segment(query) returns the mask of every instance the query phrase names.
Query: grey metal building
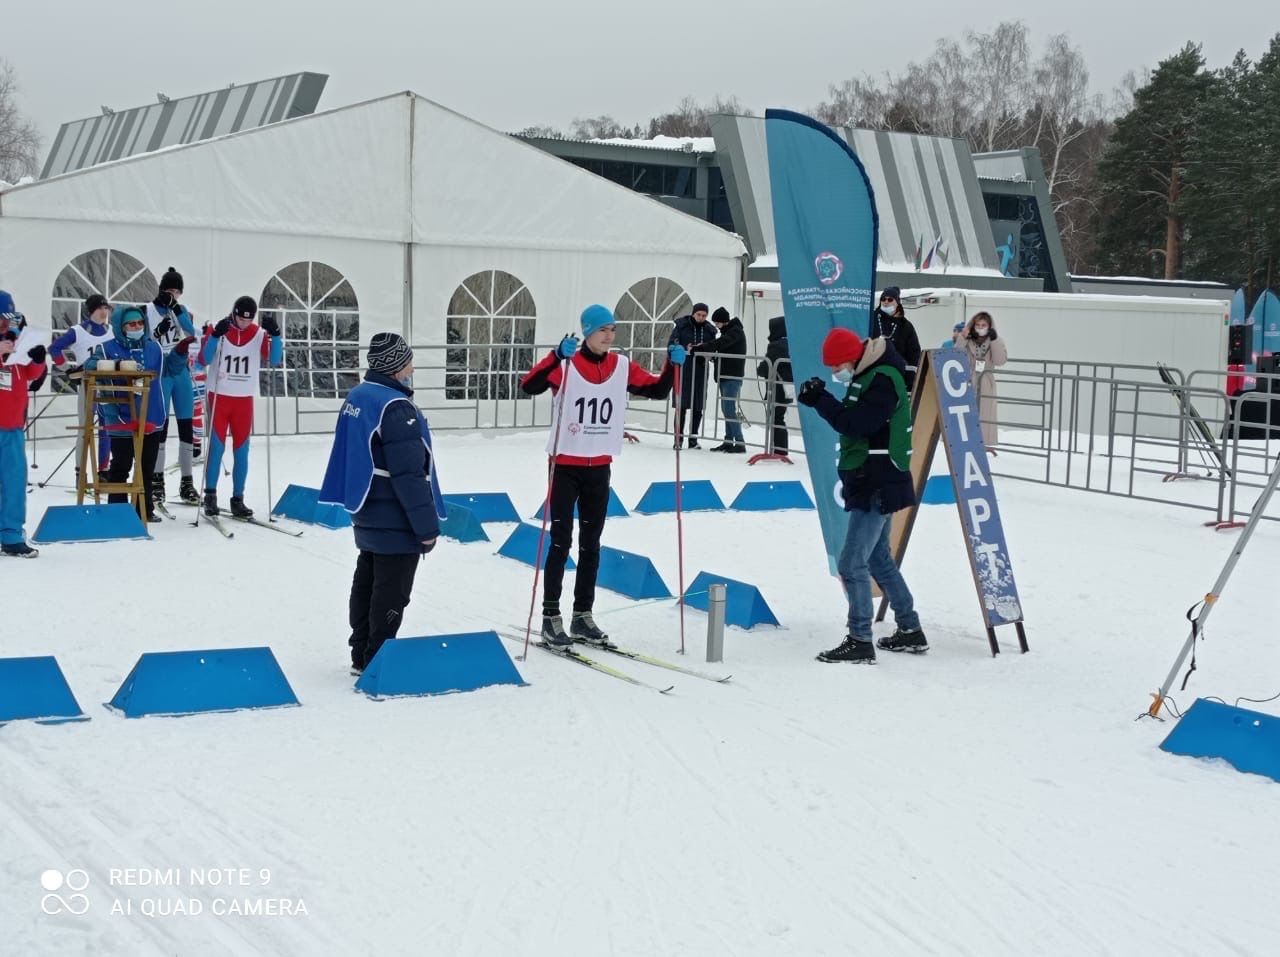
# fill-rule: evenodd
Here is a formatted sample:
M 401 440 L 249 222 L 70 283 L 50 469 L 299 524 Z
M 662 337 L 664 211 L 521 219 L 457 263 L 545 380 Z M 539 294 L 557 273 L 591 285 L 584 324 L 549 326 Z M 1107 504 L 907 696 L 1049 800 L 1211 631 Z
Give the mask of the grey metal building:
M 126 157 L 261 126 L 314 112 L 328 78 L 325 74 L 302 72 L 175 99 L 158 92 L 156 103 L 118 111 L 104 105 L 101 115 L 64 123 L 56 135 L 40 175 L 41 179 Z
M 1015 171 L 1008 162 L 971 154 L 964 140 L 841 128 L 840 132 L 862 161 L 875 188 L 881 221 L 880 276 L 883 283 L 911 286 L 944 284 L 961 288 L 1070 291 L 1070 282 L 1053 218 L 1039 219 L 1048 207 L 1036 150 L 1017 151 L 1024 164 Z M 763 118 L 721 115 L 712 118 L 712 138 L 667 142 L 587 141 L 542 137 L 520 137 L 559 157 L 742 236 L 753 256 L 749 279 L 776 282 L 777 275 Z M 1006 213 L 1032 217 L 1035 228 L 1019 228 L 1014 256 L 998 247 L 1006 243 L 1011 223 L 991 218 Z M 914 264 L 938 246 L 929 268 L 918 272 Z

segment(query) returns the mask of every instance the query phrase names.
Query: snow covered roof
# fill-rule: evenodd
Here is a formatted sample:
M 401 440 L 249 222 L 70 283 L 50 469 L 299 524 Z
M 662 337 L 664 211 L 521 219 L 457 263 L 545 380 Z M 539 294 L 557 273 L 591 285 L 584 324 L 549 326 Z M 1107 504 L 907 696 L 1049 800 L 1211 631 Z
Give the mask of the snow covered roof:
M 963 266 L 948 267 L 945 272 L 941 266 L 917 273 L 914 263 L 878 261 L 876 267 L 878 273 L 916 273 L 923 279 L 934 277 L 943 278 L 947 275 L 960 276 L 978 276 L 1000 278 L 1004 276 L 999 270 L 985 267 Z M 759 268 L 777 268 L 778 262 L 776 253 L 767 253 L 756 258 L 750 265 Z
M 1211 281 L 1154 279 L 1142 277 L 1081 275 L 1072 273 L 1070 278 L 1086 282 L 1113 283 L 1124 283 L 1179 286 L 1198 286 L 1220 288 L 1229 290 L 1231 287 L 1221 282 Z
M 607 144 L 632 146 L 646 148 L 699 153 L 714 153 L 716 149 L 714 137 L 673 137 L 660 135 L 650 139 L 604 138 L 591 139 L 586 141 Z
M 0 217 L 140 224 L 363 239 L 420 244 L 603 252 L 666 253 L 735 258 L 746 253 L 741 240 L 717 227 L 613 183 L 408 91 L 192 144 L 123 159 L 6 190 L 0 196 Z

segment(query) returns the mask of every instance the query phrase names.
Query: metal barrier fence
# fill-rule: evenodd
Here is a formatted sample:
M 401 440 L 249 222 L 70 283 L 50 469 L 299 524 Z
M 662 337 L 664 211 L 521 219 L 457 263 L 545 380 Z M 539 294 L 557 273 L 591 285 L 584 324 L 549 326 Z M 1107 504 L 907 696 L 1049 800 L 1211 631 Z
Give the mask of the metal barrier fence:
M 991 470 L 998 477 L 1097 492 L 1207 511 L 1217 523 L 1235 521 L 1263 488 L 1280 447 L 1280 376 L 1258 375 L 1259 389 L 1274 388 L 1230 399 L 1225 392 L 1226 371 L 1197 369 L 1189 374 L 1166 366 L 1012 358 L 1006 365 L 979 374 L 979 393 L 995 387 L 997 413 L 982 415 L 983 423 L 998 430 Z M 554 414 L 551 393 L 530 397 L 521 393 L 518 382 L 529 365 L 548 354 L 552 345 L 473 344 L 414 346 L 415 398 L 435 430 L 548 429 Z M 687 430 L 704 440 L 723 441 L 726 409 L 737 412 L 747 451 L 804 454 L 788 361 L 747 354 L 736 403 L 724 404 L 713 372 L 714 357 L 693 357 L 694 379 L 703 378 L 704 411 L 696 431 L 689 420 Z M 331 394 L 289 394 L 291 383 L 312 381 L 307 372 L 331 369 L 331 359 L 318 350 L 316 366 L 294 363 L 284 372 L 264 373 L 254 432 L 266 425 L 268 403 L 276 434 L 328 433 L 333 429 L 342 398 L 335 389 Z M 36 394 L 31 401 L 27 432 L 32 463 L 39 468 L 41 448 L 66 447 L 77 421 L 75 395 Z M 671 438 L 674 432 L 673 400 L 657 401 L 633 397 L 627 412 L 628 431 Z M 648 368 L 662 368 L 665 349 L 631 349 L 630 357 Z M 363 372 L 363 349 L 360 369 L 341 370 L 346 383 Z M 471 366 L 463 369 L 458 361 L 464 351 Z

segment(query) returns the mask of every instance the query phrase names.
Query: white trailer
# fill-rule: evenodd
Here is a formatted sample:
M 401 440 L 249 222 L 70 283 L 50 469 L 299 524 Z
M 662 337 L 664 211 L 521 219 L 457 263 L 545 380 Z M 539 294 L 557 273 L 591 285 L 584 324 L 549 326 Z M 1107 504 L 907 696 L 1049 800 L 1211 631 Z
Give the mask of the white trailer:
M 1225 370 L 1229 300 L 1083 294 L 1054 294 L 924 287 L 903 290 L 903 303 L 925 349 L 937 348 L 950 340 L 954 325 L 983 310 L 991 314 L 1000 336 L 1005 340 L 1011 361 L 1001 377 L 1001 397 L 1000 422 L 1011 424 L 1040 422 L 1040 413 L 1022 402 L 1005 402 L 1012 396 L 1026 397 L 1026 389 L 1017 389 L 1015 370 L 1060 372 L 1149 382 L 1158 381 L 1151 373 L 1112 367 L 1166 365 L 1188 375 L 1197 370 Z M 764 351 L 770 317 L 783 314 L 779 283 L 747 282 L 743 321 L 756 353 Z M 1178 413 L 1176 401 L 1163 393 L 1144 393 L 1137 399 L 1138 434 L 1176 437 L 1176 424 L 1151 417 Z M 1100 431 L 1111 404 L 1099 401 L 1079 410 L 1085 422 L 1096 423 L 1092 431 Z M 1129 415 L 1134 411 L 1134 398 L 1117 398 L 1116 411 Z M 1197 377 L 1196 387 L 1224 387 L 1225 380 Z

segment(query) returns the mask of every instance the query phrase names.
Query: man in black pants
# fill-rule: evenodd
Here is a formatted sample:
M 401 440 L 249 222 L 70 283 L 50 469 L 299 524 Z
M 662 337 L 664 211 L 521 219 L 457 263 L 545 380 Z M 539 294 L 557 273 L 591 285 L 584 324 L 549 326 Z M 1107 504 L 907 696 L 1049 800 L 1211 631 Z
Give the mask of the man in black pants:
M 675 367 L 684 362 L 685 350 L 677 344 L 668 345 L 668 361 L 657 377 L 611 349 L 615 333 L 615 318 L 604 305 L 591 305 L 580 316 L 584 342 L 579 350 L 577 337 L 568 336 L 523 378 L 520 388 L 528 395 L 539 395 L 549 388 L 557 392 L 557 409 L 546 451 L 555 454 L 550 469 L 549 509 L 551 542 L 544 572 L 542 638 L 548 646 L 567 649 L 575 640 L 603 647 L 613 645 L 592 618 L 601 536 L 607 512 L 612 457 L 621 451 L 628 395 L 664 400 L 674 384 Z M 575 503 L 579 520 L 579 541 L 571 632 L 565 632 L 560 606 L 564 569 L 572 543 Z
M 339 415 L 335 438 L 319 499 L 323 503 L 340 504 L 353 515 L 354 537 L 359 553 L 349 598 L 350 644 L 353 673 L 363 672 L 386 640 L 395 638 L 410 600 L 419 560 L 434 548 L 446 508 L 436 478 L 430 433 L 425 419 L 413 401 L 413 355 L 404 338 L 393 333 L 377 333 L 370 342 L 366 380 L 350 392 Z

